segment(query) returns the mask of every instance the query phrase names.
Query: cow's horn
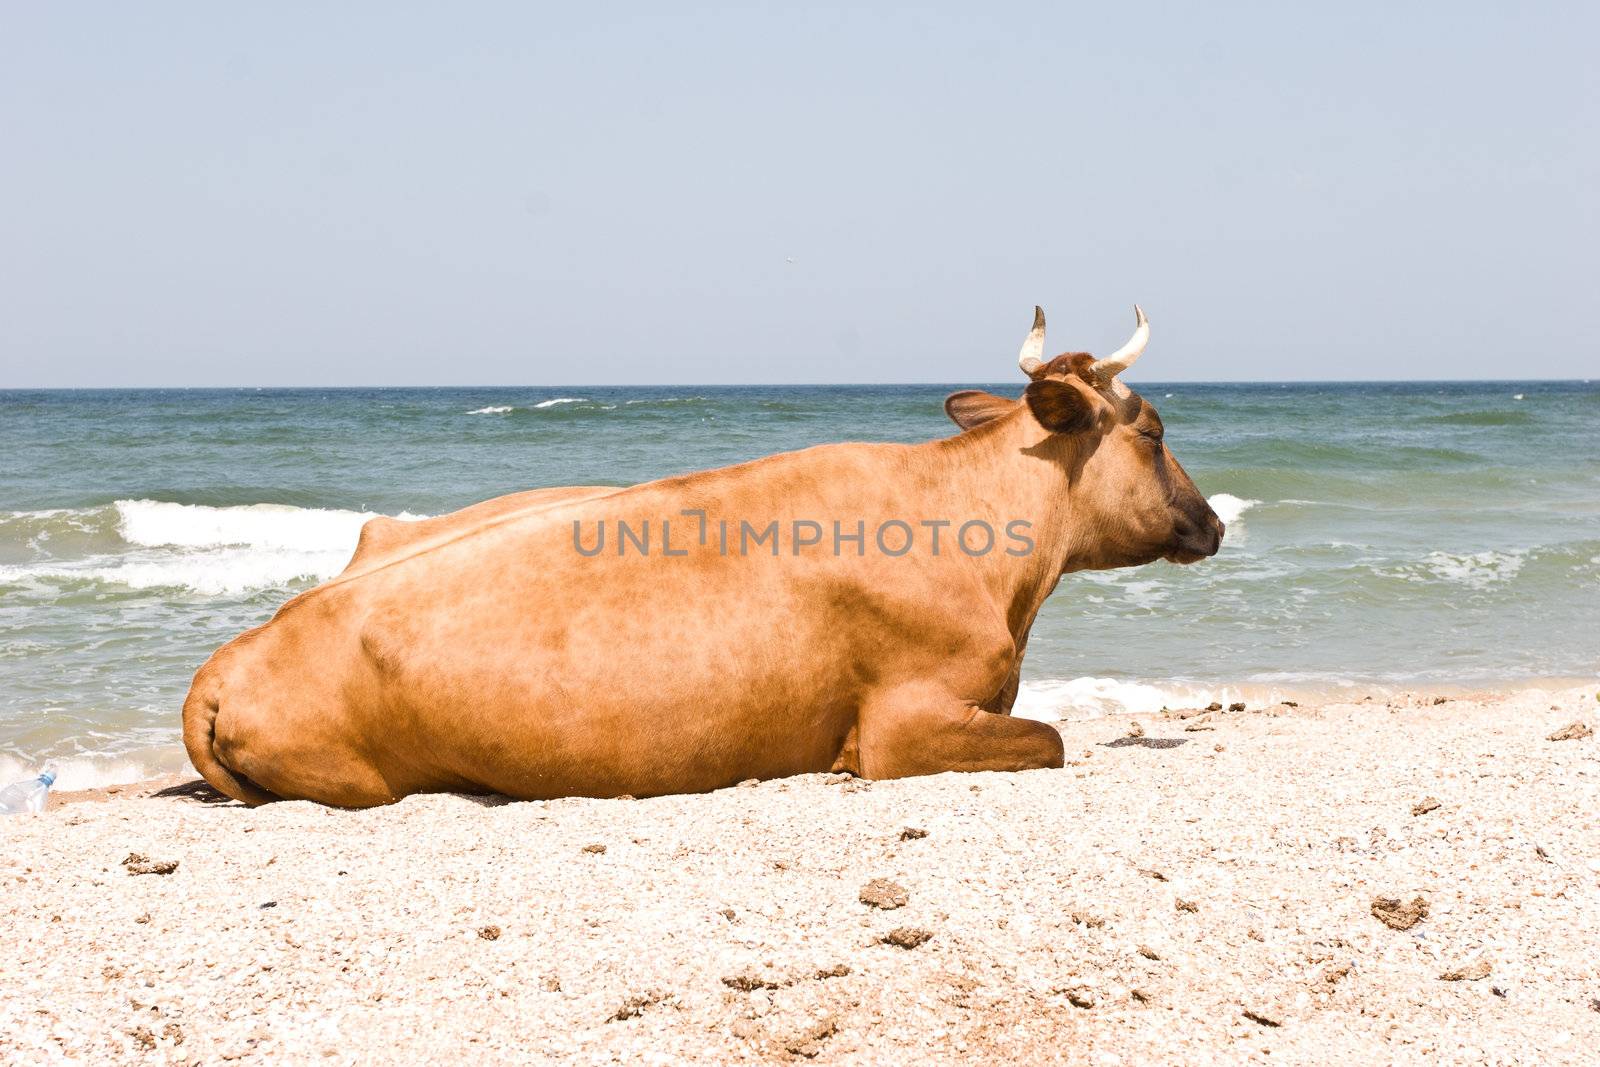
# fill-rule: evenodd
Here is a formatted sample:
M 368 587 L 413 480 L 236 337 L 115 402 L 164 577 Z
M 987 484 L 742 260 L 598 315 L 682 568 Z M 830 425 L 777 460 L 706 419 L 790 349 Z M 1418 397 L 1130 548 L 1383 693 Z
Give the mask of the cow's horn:
M 1042 357 L 1044 349 L 1045 329 L 1045 317 L 1041 307 L 1036 306 L 1033 326 L 1019 352 L 1019 367 L 1031 377 L 1043 364 Z
M 1089 370 L 1103 381 L 1109 381 L 1129 368 L 1142 354 L 1149 340 L 1149 325 L 1145 315 L 1139 306 L 1135 305 L 1137 325 L 1135 330 L 1127 343 L 1109 356 L 1095 361 Z

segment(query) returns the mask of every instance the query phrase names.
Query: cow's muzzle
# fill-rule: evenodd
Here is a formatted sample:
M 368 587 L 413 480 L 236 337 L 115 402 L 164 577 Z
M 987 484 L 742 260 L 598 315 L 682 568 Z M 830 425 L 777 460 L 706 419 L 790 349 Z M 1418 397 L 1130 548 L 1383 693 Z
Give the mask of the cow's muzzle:
M 1202 516 L 1192 518 L 1184 514 L 1175 525 L 1172 546 L 1165 558 L 1174 563 L 1189 564 L 1213 556 L 1219 551 L 1225 531 L 1225 525 L 1207 505 Z

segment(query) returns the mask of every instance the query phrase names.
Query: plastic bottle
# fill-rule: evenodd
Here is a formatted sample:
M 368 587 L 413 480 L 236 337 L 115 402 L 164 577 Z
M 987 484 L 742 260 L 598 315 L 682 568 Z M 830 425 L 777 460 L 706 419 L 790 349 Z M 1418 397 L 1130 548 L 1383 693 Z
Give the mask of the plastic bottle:
M 56 778 L 55 769 L 47 767 L 38 777 L 14 783 L 0 790 L 0 814 L 40 813 L 44 810 L 49 790 Z

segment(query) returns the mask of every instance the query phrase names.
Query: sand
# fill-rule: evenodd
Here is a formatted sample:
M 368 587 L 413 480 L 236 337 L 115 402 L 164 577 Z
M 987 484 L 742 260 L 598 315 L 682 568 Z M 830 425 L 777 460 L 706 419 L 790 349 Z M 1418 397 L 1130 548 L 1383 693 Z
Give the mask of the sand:
M 516 803 L 443 794 L 358 813 L 289 802 L 258 809 L 136 788 L 6 820 L 0 868 L 0 1062 L 427 1063 L 462 1057 L 496 1062 L 948 1062 L 1593 1063 L 1600 1049 L 1600 738 L 1546 739 L 1575 720 L 1600 726 L 1593 689 L 1431 702 L 1430 698 L 1141 718 L 1136 739 L 1126 718 L 1063 724 L 1070 763 L 1063 771 L 958 775 L 877 784 L 817 775 L 677 798 Z

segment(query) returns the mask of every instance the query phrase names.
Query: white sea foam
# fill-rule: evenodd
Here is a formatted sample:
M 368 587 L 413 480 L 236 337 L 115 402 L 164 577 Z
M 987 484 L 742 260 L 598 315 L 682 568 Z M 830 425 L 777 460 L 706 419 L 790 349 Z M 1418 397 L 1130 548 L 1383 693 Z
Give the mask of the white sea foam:
M 1262 502 L 1258 500 L 1241 498 L 1228 493 L 1218 493 L 1208 498 L 1208 503 L 1224 524 L 1232 524 L 1240 520 L 1244 513 Z
M 1096 718 L 1120 714 L 1144 714 L 1157 712 L 1163 708 L 1182 708 L 1203 707 L 1216 700 L 1225 704 L 1242 699 L 1239 690 L 1229 687 L 1176 683 L 1155 684 L 1096 677 L 1082 677 L 1068 680 L 1057 679 L 1022 683 L 1012 713 L 1018 717 L 1047 721 Z
M 0 787 L 16 782 L 34 778 L 47 766 L 54 768 L 57 777 L 51 788 L 55 792 L 81 790 L 139 782 L 167 773 L 191 770 L 185 751 L 178 745 L 169 745 L 158 751 L 152 750 L 130 755 L 97 756 L 88 754 L 24 761 L 12 755 L 0 755 Z
M 362 525 L 377 513 L 264 504 L 222 507 L 141 500 L 122 500 L 115 502 L 122 537 L 132 545 L 155 547 L 210 547 L 233 546 L 314 551 L 348 546 L 352 551 Z
M 587 398 L 559 397 L 539 402 L 533 406 L 537 409 L 544 409 L 563 404 L 587 402 Z
M 1527 555 L 1520 551 L 1505 552 L 1489 551 L 1466 554 L 1453 554 L 1436 551 L 1423 558 L 1424 565 L 1434 577 L 1480 590 L 1513 579 L 1522 568 Z
M 467 412 L 466 414 L 473 415 L 500 414 L 507 414 L 514 410 L 513 406 L 506 405 L 504 406 L 487 406 Z

